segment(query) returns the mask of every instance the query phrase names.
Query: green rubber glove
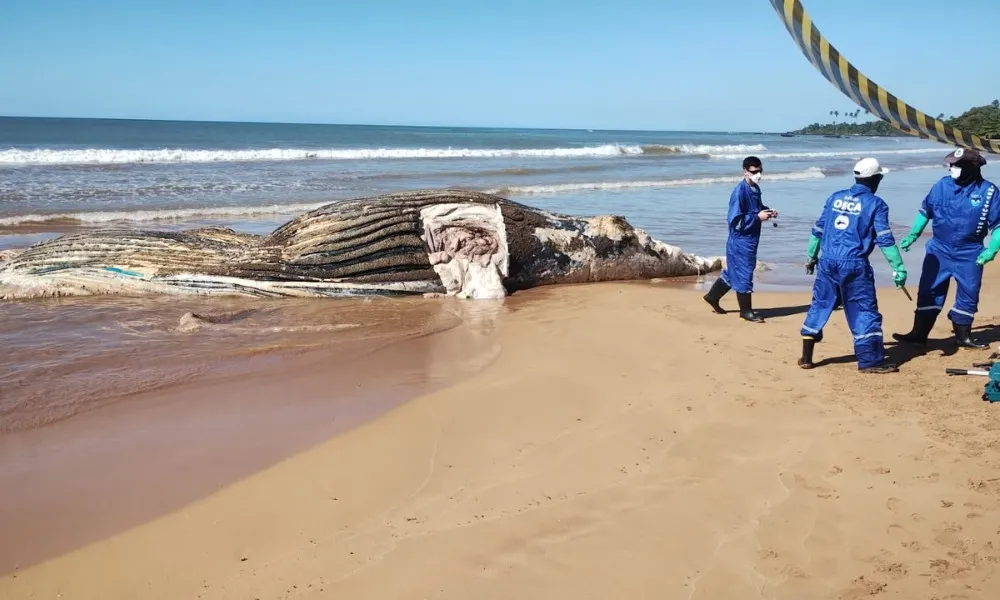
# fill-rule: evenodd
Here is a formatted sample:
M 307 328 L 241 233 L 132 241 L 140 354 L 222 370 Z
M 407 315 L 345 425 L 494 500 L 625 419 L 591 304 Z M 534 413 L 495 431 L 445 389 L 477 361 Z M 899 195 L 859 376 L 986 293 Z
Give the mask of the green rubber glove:
M 882 247 L 880 249 L 894 271 L 893 278 L 895 284 L 897 288 L 904 287 L 907 277 L 907 273 L 898 248 L 895 245 L 891 247 Z
M 1000 251 L 1000 227 L 992 233 L 989 246 L 980 253 L 976 261 L 978 265 L 983 265 L 993 260 Z
M 910 247 L 919 238 L 927 224 L 929 220 L 922 213 L 918 213 L 910 232 L 901 242 L 900 246 L 903 250 L 908 252 Z
M 807 251 L 806 273 L 810 275 L 814 274 L 821 239 L 811 234 Z
M 811 234 L 807 250 L 807 256 L 809 259 L 813 259 L 817 258 L 821 241 L 820 238 Z

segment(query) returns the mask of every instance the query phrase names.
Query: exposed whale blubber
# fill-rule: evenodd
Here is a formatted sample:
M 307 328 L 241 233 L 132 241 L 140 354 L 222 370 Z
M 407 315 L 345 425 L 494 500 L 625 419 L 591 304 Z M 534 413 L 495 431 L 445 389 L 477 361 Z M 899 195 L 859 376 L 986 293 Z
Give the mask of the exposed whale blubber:
M 452 189 L 403 192 L 333 202 L 291 220 L 264 237 L 214 227 L 175 232 L 110 229 L 76 233 L 41 242 L 0 262 L 0 297 L 10 299 L 73 295 L 116 294 L 240 294 L 256 296 L 339 296 L 361 294 L 442 294 L 468 298 L 501 298 L 517 290 L 548 284 L 650 279 L 701 275 L 722 269 L 722 258 L 702 258 L 654 239 L 619 216 L 577 217 L 551 213 L 489 194 Z

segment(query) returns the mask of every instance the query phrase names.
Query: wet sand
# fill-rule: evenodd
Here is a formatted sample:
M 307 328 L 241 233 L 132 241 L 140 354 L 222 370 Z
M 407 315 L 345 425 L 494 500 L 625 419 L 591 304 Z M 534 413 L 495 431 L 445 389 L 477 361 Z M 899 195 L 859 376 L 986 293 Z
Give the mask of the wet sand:
M 710 313 L 698 291 L 662 284 L 632 283 L 544 288 L 517 294 L 484 320 L 502 350 L 474 374 L 417 398 L 159 518 L 0 579 L 2 598 L 398 598 L 997 598 L 1000 594 L 1000 411 L 980 398 L 983 379 L 945 377 L 945 367 L 968 367 L 990 352 L 957 351 L 948 342 L 948 322 L 940 319 L 925 353 L 892 347 L 892 357 L 906 361 L 898 375 L 859 375 L 842 312 L 836 312 L 816 353 L 822 367 L 807 372 L 795 367 L 807 294 L 758 294 L 754 300 L 769 322 L 757 325 Z M 991 264 L 975 333 L 992 342 L 1000 341 L 1000 305 L 990 293 L 1000 282 Z M 886 334 L 909 329 L 913 306 L 899 291 L 881 289 Z M 195 384 L 185 390 L 187 401 L 202 402 L 218 393 L 214 384 Z M 226 385 L 226 394 L 241 396 L 259 388 L 260 382 L 239 377 Z M 289 362 L 279 383 L 310 389 Z M 905 257 L 912 273 L 919 270 L 913 252 Z M 723 305 L 736 308 L 732 294 Z
M 98 298 L 11 304 L 0 328 L 8 352 L 1 361 L 5 391 L 0 397 L 0 525 L 0 572 L 6 573 L 124 530 L 187 503 L 328 438 L 415 396 L 467 376 L 494 358 L 497 349 L 477 313 L 502 310 L 498 303 L 467 305 L 455 302 L 400 299 L 271 302 L 239 299 L 146 299 Z M 191 319 L 188 308 L 198 309 L 203 319 Z

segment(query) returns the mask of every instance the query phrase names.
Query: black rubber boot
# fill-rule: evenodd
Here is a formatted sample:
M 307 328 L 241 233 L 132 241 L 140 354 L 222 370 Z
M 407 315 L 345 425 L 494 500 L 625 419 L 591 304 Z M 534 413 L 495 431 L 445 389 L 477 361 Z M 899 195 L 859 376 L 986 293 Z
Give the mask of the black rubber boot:
M 988 344 L 984 344 L 976 341 L 971 338 L 971 325 L 960 325 L 953 323 L 953 329 L 955 336 L 955 340 L 959 347 L 981 350 L 990 348 Z
M 737 296 L 740 313 L 740 317 L 745 320 L 752 322 L 764 322 L 764 319 L 755 313 L 752 309 L 752 296 L 748 293 L 737 293 Z
M 915 344 L 927 344 L 929 334 L 932 329 L 938 315 L 937 311 L 914 311 L 914 320 L 912 330 L 905 334 L 892 334 L 893 338 L 900 342 Z
M 707 294 L 702 297 L 712 308 L 717 314 L 725 314 L 726 310 L 722 309 L 719 303 L 723 296 L 730 291 L 730 287 L 720 276 L 714 283 Z
M 883 362 L 881 364 L 870 367 L 859 369 L 860 373 L 873 374 L 881 374 L 894 373 L 900 371 L 897 365 L 890 363 Z
M 802 337 L 802 354 L 797 363 L 800 368 L 805 369 L 811 369 L 815 366 L 813 362 L 813 352 L 815 344 L 818 340 L 812 337 Z

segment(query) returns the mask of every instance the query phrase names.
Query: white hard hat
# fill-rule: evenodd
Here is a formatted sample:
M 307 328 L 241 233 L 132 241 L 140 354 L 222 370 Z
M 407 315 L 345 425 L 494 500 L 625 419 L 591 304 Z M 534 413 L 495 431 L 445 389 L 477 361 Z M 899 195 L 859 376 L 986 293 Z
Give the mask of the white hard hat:
M 888 173 L 888 169 L 882 168 L 877 158 L 862 158 L 854 167 L 854 173 L 855 177 L 864 179 L 875 175 Z

